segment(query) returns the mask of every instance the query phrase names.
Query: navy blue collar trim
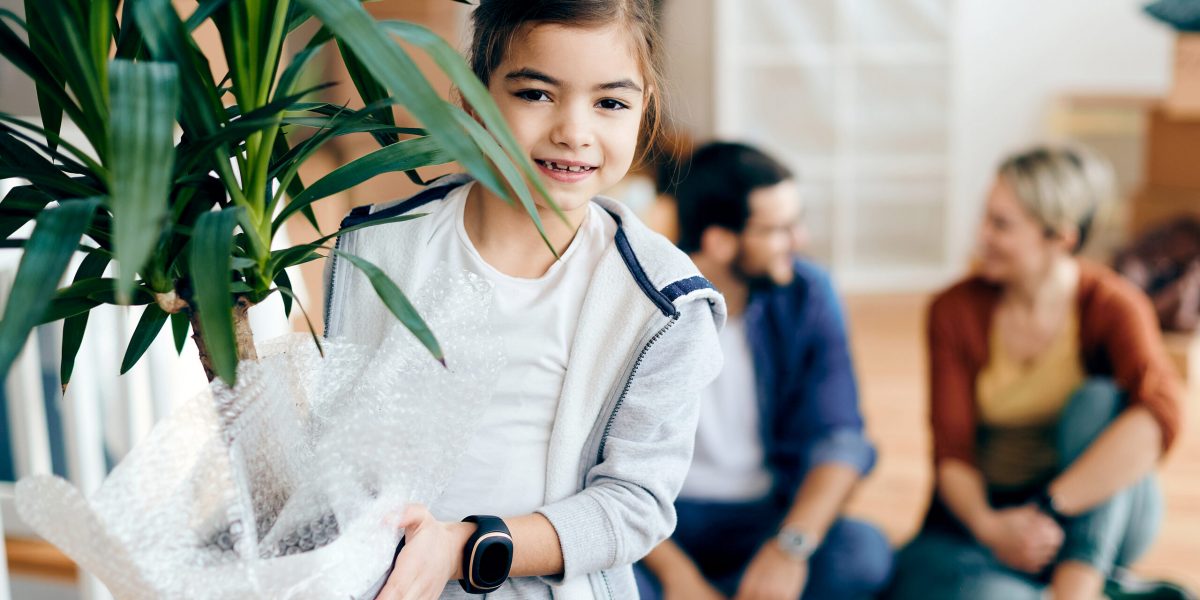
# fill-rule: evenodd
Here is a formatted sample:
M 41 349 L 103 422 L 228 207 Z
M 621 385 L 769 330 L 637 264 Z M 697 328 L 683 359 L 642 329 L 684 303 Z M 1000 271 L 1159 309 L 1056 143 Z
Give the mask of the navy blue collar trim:
M 345 228 L 371 221 L 385 219 L 405 214 L 429 203 L 442 199 L 458 186 L 452 185 L 440 185 L 425 189 L 407 200 L 383 210 L 371 214 L 371 205 L 367 205 L 356 207 L 343 220 L 340 227 Z
M 712 284 L 702 277 L 696 276 L 675 282 L 660 290 L 656 289 L 638 260 L 630 244 L 621 220 L 617 214 L 608 211 L 617 224 L 615 243 L 623 261 L 626 265 L 638 286 L 663 314 L 668 317 L 676 317 L 680 313 L 673 303 L 676 299 L 700 289 L 713 289 Z M 459 185 L 447 184 L 425 189 L 409 199 L 375 213 L 371 213 L 371 204 L 357 207 L 341 222 L 341 229 L 367 222 L 389 218 L 405 214 L 432 202 L 442 200 Z

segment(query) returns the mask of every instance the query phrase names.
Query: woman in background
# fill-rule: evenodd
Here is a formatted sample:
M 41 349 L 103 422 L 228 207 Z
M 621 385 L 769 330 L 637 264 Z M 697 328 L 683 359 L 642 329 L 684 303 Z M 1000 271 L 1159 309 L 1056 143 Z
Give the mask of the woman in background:
M 935 461 L 935 497 L 921 532 L 901 553 L 892 595 L 898 598 L 1039 599 L 1047 589 L 1056 600 L 1100 597 L 1115 568 L 1128 566 L 1152 544 L 1162 518 L 1162 501 L 1153 471 L 1175 437 L 1181 421 L 1183 387 L 1164 350 L 1155 314 L 1144 294 L 1105 267 L 1077 258 L 1099 204 L 1114 193 L 1111 167 L 1081 147 L 1037 147 L 1003 161 L 989 196 L 980 233 L 977 273 L 938 295 L 931 305 L 928 325 L 931 407 Z M 1119 586 L 1109 585 L 1110 597 L 1124 597 Z

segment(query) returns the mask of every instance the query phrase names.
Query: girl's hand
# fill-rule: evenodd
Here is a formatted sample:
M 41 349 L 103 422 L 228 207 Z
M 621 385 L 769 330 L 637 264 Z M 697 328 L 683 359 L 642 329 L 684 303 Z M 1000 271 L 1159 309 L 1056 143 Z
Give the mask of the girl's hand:
M 377 597 L 380 600 L 436 600 L 448 582 L 460 578 L 462 552 L 467 540 L 474 529 L 474 525 L 463 523 L 444 523 L 436 520 L 425 506 L 419 505 L 409 505 L 396 525 L 404 529 L 405 546 L 396 559 L 393 571 Z
M 1014 569 L 1032 574 L 1039 573 L 1056 558 L 1063 541 L 1064 534 L 1060 526 L 1051 518 L 1031 504 L 995 511 L 985 522 L 977 536 L 980 542 L 989 548 L 1001 562 Z

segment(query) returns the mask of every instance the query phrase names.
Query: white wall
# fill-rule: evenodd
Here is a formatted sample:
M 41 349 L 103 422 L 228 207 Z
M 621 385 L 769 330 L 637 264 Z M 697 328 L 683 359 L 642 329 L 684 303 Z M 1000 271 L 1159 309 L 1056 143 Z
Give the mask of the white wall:
M 969 248 L 980 206 L 995 167 L 1006 153 L 1044 138 L 1047 113 L 1053 100 L 1063 93 L 1080 92 L 1163 95 L 1170 87 L 1173 31 L 1142 13 L 1143 0 L 959 0 L 957 68 L 958 122 L 954 130 L 954 143 L 957 150 L 955 194 L 956 221 L 962 225 L 957 238 L 958 255 L 964 257 Z
M 962 265 L 967 260 L 980 205 L 996 164 L 1007 153 L 1043 139 L 1048 111 L 1054 98 L 1066 93 L 1164 94 L 1169 88 L 1173 32 L 1141 12 L 1145 0 L 947 0 L 956 4 L 954 61 L 956 110 L 952 131 L 953 171 L 951 223 L 956 223 L 951 251 Z M 681 125 L 701 141 L 714 131 L 712 31 L 713 0 L 665 0 L 664 33 L 668 50 L 668 77 L 675 101 L 675 115 Z M 857 0 L 895 3 L 901 0 Z

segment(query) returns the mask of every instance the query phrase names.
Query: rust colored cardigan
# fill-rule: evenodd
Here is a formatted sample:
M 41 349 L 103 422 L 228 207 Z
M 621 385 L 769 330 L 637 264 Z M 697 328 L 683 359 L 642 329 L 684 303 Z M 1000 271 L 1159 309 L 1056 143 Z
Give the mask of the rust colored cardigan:
M 1184 388 L 1164 348 L 1155 313 L 1142 292 L 1103 265 L 1082 261 L 1077 297 L 1081 356 L 1085 371 L 1090 376 L 1112 377 L 1119 388 L 1128 394 L 1130 405 L 1144 405 L 1161 427 L 1164 451 L 1172 444 L 1182 421 Z M 976 465 L 976 377 L 989 361 L 989 332 L 1001 289 L 977 277 L 969 277 L 936 296 L 929 309 L 928 324 L 930 395 L 935 464 L 949 457 Z

